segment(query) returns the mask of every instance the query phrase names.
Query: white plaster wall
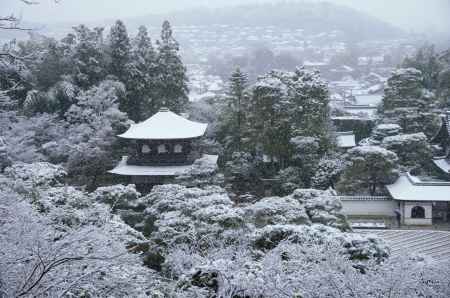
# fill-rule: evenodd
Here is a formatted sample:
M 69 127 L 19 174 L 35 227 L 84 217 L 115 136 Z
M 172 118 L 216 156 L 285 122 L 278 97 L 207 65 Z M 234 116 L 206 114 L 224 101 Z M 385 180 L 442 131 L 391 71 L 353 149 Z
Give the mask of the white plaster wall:
M 398 203 L 393 200 L 342 200 L 343 210 L 342 210 L 345 215 L 362 216 L 395 216 L 394 210 L 398 208 Z
M 432 225 L 432 202 L 404 202 L 403 204 L 403 208 L 404 224 L 409 225 Z M 411 218 L 411 210 L 416 206 L 420 206 L 424 208 L 425 210 L 425 218 Z

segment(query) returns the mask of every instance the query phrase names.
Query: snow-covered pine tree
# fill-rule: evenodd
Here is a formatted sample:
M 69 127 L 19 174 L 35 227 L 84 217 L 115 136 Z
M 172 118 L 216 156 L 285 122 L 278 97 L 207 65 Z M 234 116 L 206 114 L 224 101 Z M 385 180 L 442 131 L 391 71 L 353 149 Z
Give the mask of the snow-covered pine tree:
M 174 39 L 170 23 L 166 21 L 163 22 L 161 34 L 161 40 L 157 42 L 158 46 L 157 68 L 158 78 L 156 82 L 155 91 L 156 101 L 154 106 L 156 110 L 163 106 L 165 106 L 175 112 L 182 112 L 188 102 L 188 93 L 186 69 L 181 59 L 179 52 L 179 43 Z
M 154 49 L 146 27 L 144 26 L 140 26 L 136 37 L 132 40 L 131 61 L 129 68 L 129 80 L 127 85 L 128 99 L 129 102 L 134 108 L 130 110 L 129 117 L 135 121 L 140 121 L 149 116 L 155 111 L 154 104 L 153 87 L 155 83 L 156 58 L 156 54 Z
M 218 137 L 224 146 L 226 151 L 225 154 L 231 156 L 234 152 L 238 152 L 242 151 L 242 139 L 245 133 L 245 116 L 248 103 L 248 95 L 245 91 L 247 87 L 248 79 L 247 74 L 243 73 L 239 67 L 231 74 L 228 87 L 227 94 L 224 98 L 225 103 L 220 116 Z
M 429 138 L 439 129 L 440 120 L 438 116 L 431 111 L 438 106 L 438 101 L 434 93 L 424 87 L 424 80 L 422 72 L 414 68 L 401 68 L 394 71 L 388 81 L 385 90 L 381 110 L 383 113 L 383 123 L 390 123 L 399 124 L 405 133 L 413 133 L 424 132 Z
M 100 82 L 106 76 L 106 59 L 104 51 L 103 32 L 103 28 L 98 28 L 90 29 L 84 25 L 80 25 L 73 28 L 75 32 L 76 42 L 74 47 L 73 64 L 73 75 L 76 85 L 84 89 L 86 89 Z M 74 36 L 69 36 L 68 40 Z
M 127 80 L 127 65 L 130 61 L 130 54 L 131 48 L 130 41 L 125 24 L 121 20 L 117 20 L 111 28 L 109 36 L 110 65 L 110 74 L 114 75 L 121 81 L 125 83 Z
M 398 175 L 396 168 L 398 161 L 397 155 L 393 152 L 378 146 L 358 146 L 348 151 L 346 158 L 349 165 L 345 169 L 337 186 L 337 189 L 341 192 L 347 194 L 359 194 L 365 191 L 369 194 L 372 195 L 380 194 L 383 190 L 383 186 L 392 183 L 397 179 Z
M 229 95 L 230 100 L 229 104 L 231 104 L 231 108 L 233 112 L 236 116 L 236 124 L 237 128 L 236 133 L 236 143 L 237 151 L 241 151 L 242 126 L 243 119 L 242 106 L 243 101 L 245 96 L 244 92 L 247 86 L 248 78 L 245 73 L 241 72 L 240 68 L 237 68 L 232 74 L 230 78 Z

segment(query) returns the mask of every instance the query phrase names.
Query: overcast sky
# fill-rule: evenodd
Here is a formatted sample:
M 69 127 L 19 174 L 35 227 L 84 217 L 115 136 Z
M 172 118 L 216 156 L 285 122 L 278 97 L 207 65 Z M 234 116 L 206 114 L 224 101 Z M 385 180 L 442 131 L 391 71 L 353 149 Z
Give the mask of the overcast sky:
M 277 0 L 59 0 L 57 4 L 52 0 L 38 0 L 41 4 L 30 6 L 21 4 L 19 0 L 0 0 L 0 8 L 1 14 L 10 13 L 21 15 L 24 20 L 41 22 L 47 24 L 64 21 L 74 22 L 98 21 L 103 19 L 120 18 L 145 15 L 151 13 L 161 13 L 173 10 L 205 5 L 212 7 L 258 2 L 273 2 Z M 343 4 L 362 10 L 400 27 L 407 30 L 423 31 L 432 29 L 438 32 L 450 31 L 450 0 L 328 0 L 328 2 Z M 308 0 L 312 1 L 322 1 L 320 0 Z

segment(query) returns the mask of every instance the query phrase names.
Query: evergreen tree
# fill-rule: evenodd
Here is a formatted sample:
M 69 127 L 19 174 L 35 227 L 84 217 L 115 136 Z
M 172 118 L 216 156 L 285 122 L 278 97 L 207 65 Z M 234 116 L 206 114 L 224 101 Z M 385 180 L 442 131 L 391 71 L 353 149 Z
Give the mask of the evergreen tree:
M 438 106 L 438 101 L 434 94 L 425 88 L 423 84 L 423 76 L 421 71 L 413 68 L 402 69 L 402 68 L 394 71 L 388 81 L 385 90 L 381 110 L 383 114 L 383 123 L 397 124 L 401 126 L 404 133 L 412 133 L 423 132 L 430 137 L 437 131 L 440 121 L 439 117 L 431 111 Z
M 127 66 L 130 61 L 130 53 L 131 47 L 130 42 L 126 28 L 124 24 L 121 20 L 117 20 L 115 24 L 111 28 L 109 36 L 109 42 L 110 60 L 110 73 L 118 78 L 122 82 L 126 83 L 127 79 Z
M 103 36 L 103 28 L 95 28 L 91 30 L 84 25 L 80 25 L 74 28 L 76 39 L 76 43 L 74 47 L 73 64 L 73 75 L 76 85 L 84 89 L 87 89 L 101 81 L 106 76 L 105 59 Z M 68 39 L 72 37 L 71 35 Z
M 392 183 L 397 179 L 398 175 L 396 168 L 398 160 L 397 155 L 393 152 L 377 146 L 358 146 L 348 151 L 347 158 L 348 165 L 345 169 L 343 174 L 336 188 L 343 193 L 348 194 L 359 194 L 363 191 L 367 191 L 368 194 L 375 195 L 382 192 L 385 185 Z
M 155 111 L 153 89 L 155 82 L 156 58 L 156 54 L 146 28 L 145 26 L 140 26 L 138 32 L 138 33 L 132 43 L 131 60 L 129 68 L 129 81 L 127 85 L 129 103 L 132 108 L 129 113 L 130 118 L 135 121 L 140 121 L 147 117 L 151 116 L 152 112 Z
M 415 56 L 411 57 L 407 57 L 403 62 L 402 67 L 407 68 L 414 68 L 420 70 L 422 74 L 422 81 L 424 87 L 430 90 L 434 90 L 437 88 L 438 78 L 439 74 L 442 69 L 442 65 L 439 61 L 438 54 L 437 54 L 433 45 L 425 45 L 417 51 Z
M 64 54 L 56 41 L 52 40 L 49 44 L 47 49 L 44 54 L 37 69 L 36 78 L 39 86 L 41 90 L 47 90 L 59 81 L 65 70 L 62 62 Z
M 158 43 L 157 69 L 158 77 L 155 88 L 155 103 L 153 106 L 156 112 L 160 107 L 165 106 L 175 112 L 179 113 L 183 111 L 188 101 L 188 93 L 186 69 L 182 62 L 179 52 L 179 43 L 173 38 L 171 26 L 169 22 L 165 21 L 162 26 L 161 39 Z
M 329 130 L 330 124 L 328 102 L 328 91 L 326 85 L 320 78 L 318 73 L 299 69 L 294 72 L 272 71 L 265 75 L 260 77 L 254 86 L 247 118 L 251 124 L 249 128 L 254 148 L 258 148 L 268 157 L 272 164 L 277 164 L 281 168 L 288 166 L 296 151 L 291 140 L 296 137 L 313 137 L 317 139 L 319 146 L 319 153 L 324 153 L 330 148 L 330 142 Z
M 245 117 L 246 101 L 248 101 L 248 95 L 245 91 L 248 80 L 247 75 L 237 68 L 232 74 L 229 80 L 228 96 L 225 97 L 226 106 L 224 108 L 221 114 L 219 134 L 219 138 L 225 146 L 226 151 L 231 155 L 234 152 L 238 152 L 242 150 L 242 140 L 245 128 Z

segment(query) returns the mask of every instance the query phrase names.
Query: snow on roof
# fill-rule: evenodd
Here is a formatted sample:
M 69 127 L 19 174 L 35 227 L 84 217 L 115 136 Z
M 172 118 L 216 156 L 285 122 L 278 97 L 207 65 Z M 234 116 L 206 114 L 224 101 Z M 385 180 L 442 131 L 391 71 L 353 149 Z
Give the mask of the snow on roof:
M 446 111 L 445 115 L 443 115 L 441 116 L 442 120 L 442 123 L 440 128 L 436 133 L 431 139 L 432 144 L 433 143 L 445 136 L 450 136 L 450 111 Z
M 356 95 L 353 93 L 355 96 L 357 104 L 362 105 L 366 105 L 375 106 L 381 103 L 382 101 L 382 95 L 380 94 L 368 94 Z
M 124 134 L 119 135 L 119 137 L 129 139 L 167 140 L 168 139 L 189 139 L 203 136 L 206 130 L 208 124 L 200 123 L 191 121 L 176 114 L 167 109 L 163 108 L 160 111 L 145 121 L 131 126 Z
M 337 144 L 339 148 L 351 148 L 356 146 L 355 135 L 352 133 L 354 132 L 338 132 L 336 138 Z
M 401 175 L 395 183 L 387 186 L 388 191 L 394 200 L 409 201 L 450 201 L 450 182 L 422 182 L 419 178 L 412 176 L 408 173 Z
M 450 161 L 448 159 L 444 158 L 433 159 L 434 164 L 445 173 L 450 174 Z
M 125 176 L 176 176 L 181 175 L 186 173 L 192 169 L 192 165 L 166 166 L 145 166 L 127 165 L 127 157 L 123 157 L 122 161 L 112 170 L 107 172 L 114 174 Z M 218 157 L 217 155 L 203 155 L 202 159 L 203 158 L 208 158 L 211 163 L 217 163 Z

